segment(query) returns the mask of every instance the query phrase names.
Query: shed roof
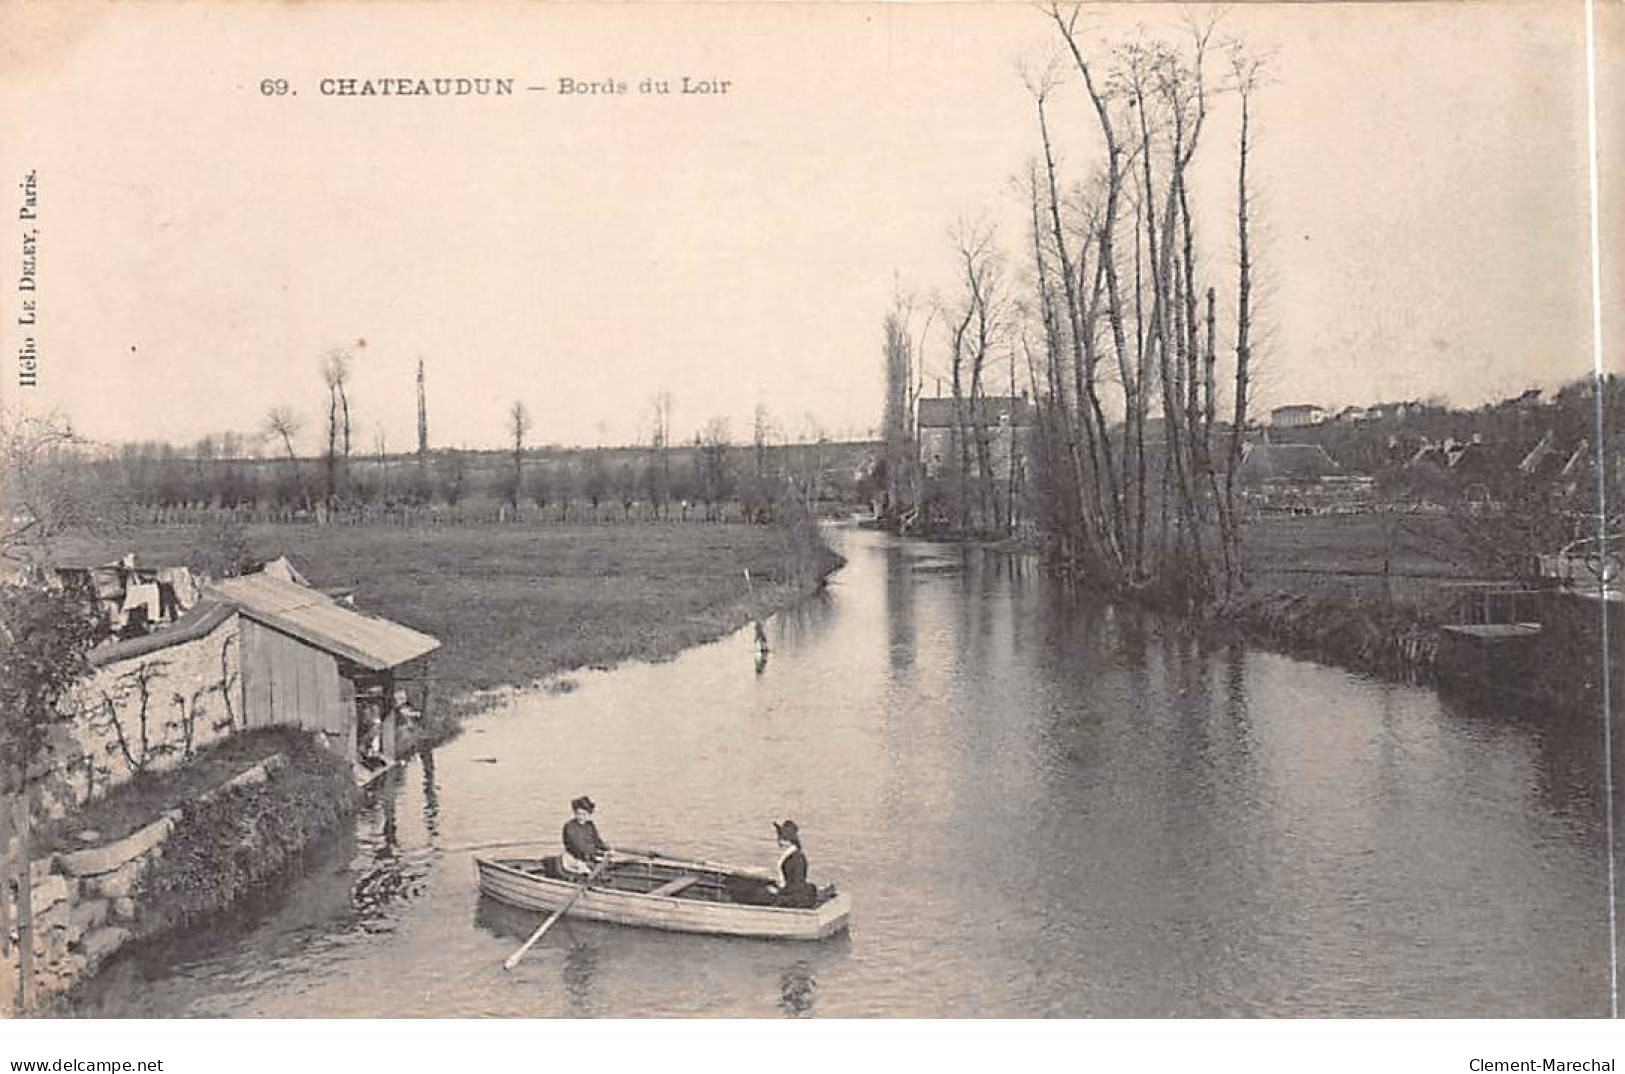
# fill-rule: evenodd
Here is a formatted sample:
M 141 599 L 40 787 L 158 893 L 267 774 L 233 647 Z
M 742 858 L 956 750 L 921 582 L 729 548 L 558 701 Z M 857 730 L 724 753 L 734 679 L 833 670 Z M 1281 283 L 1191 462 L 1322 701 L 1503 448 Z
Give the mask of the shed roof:
M 380 670 L 395 667 L 434 651 L 441 645 L 437 639 L 380 617 L 371 616 L 341 605 L 322 592 L 262 573 L 225 580 L 211 587 L 212 594 L 236 606 L 246 616 L 369 669 Z
M 234 614 L 235 609 L 229 605 L 208 601 L 201 601 L 173 624 L 140 636 L 103 642 L 90 650 L 88 657 L 92 666 L 99 667 L 205 637 Z

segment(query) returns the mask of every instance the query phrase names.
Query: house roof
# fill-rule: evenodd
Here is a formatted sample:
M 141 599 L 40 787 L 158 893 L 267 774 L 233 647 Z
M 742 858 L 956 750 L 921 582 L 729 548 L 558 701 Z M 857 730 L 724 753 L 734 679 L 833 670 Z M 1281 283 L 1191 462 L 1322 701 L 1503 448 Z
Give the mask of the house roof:
M 88 657 L 91 664 L 97 667 L 143 655 L 204 637 L 230 618 L 237 610 L 229 605 L 212 601 L 201 601 L 173 624 L 143 635 L 126 639 L 103 642 L 90 650 Z
M 341 605 L 322 592 L 261 573 L 226 580 L 211 586 L 210 593 L 236 606 L 245 616 L 372 670 L 390 669 L 432 652 L 441 645 L 437 639 L 380 617 L 370 616 Z
M 974 422 L 979 418 L 982 424 L 992 426 L 1002 424 L 1004 418 L 1008 417 L 1009 423 L 1018 426 L 1030 425 L 1033 421 L 1031 404 L 1028 399 L 1021 397 L 983 396 L 978 399 L 974 412 L 967 401 L 965 405 L 966 422 Z M 928 428 L 956 428 L 957 424 L 954 398 L 923 398 L 918 400 L 916 414 L 918 426 Z

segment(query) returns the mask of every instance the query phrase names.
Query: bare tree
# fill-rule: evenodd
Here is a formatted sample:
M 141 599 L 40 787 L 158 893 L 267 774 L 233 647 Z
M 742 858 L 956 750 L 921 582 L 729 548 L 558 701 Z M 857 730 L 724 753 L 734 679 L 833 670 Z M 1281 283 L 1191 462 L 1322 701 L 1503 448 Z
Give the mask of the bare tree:
M 525 436 L 531 427 L 531 418 L 523 401 L 515 400 L 509 410 L 509 431 L 513 445 L 513 470 L 508 498 L 513 510 L 515 522 L 518 518 L 520 499 L 524 490 L 523 467 L 523 456 Z
M 463 451 L 456 449 L 448 449 L 439 454 L 438 469 L 438 491 L 443 500 L 449 508 L 457 508 L 468 489 L 468 462 Z
M 1003 330 L 1003 266 L 993 227 L 985 224 L 960 222 L 953 233 L 963 292 L 955 317 L 951 339 L 950 366 L 955 403 L 959 464 L 959 525 L 963 529 L 971 523 L 970 464 L 973 449 L 977 464 L 977 516 L 981 525 L 987 525 L 997 516 L 988 437 L 984 374 L 993 349 Z
M 593 510 L 593 523 L 599 522 L 598 509 L 608 489 L 609 476 L 602 448 L 592 448 L 585 454 L 584 467 L 579 480 L 580 490 Z
M 1241 107 L 1238 147 L 1236 212 L 1238 251 L 1238 276 L 1234 405 L 1224 499 L 1231 522 L 1227 535 L 1230 550 L 1227 592 L 1233 593 L 1241 583 L 1239 532 L 1235 523 L 1234 490 L 1242 452 L 1244 432 L 1248 418 L 1249 390 L 1252 373 L 1251 332 L 1253 318 L 1252 297 L 1252 263 L 1249 226 L 1250 197 L 1247 178 L 1252 99 L 1262 77 L 1262 59 L 1250 56 L 1238 42 L 1230 47 L 1231 74 Z
M 1000 294 L 1001 277 L 971 272 L 975 242 L 957 243 L 964 296 L 951 310 L 949 369 L 955 388 L 961 519 L 971 512 L 969 448 L 976 447 L 982 518 L 1013 518 L 1015 472 L 996 493 L 990 488 L 982 407 L 989 341 L 1001 359 L 1009 353 L 1012 394 L 1017 361 L 1025 361 L 1035 400 L 1032 463 L 1044 491 L 1037 518 L 1081 576 L 1114 589 L 1145 589 L 1195 606 L 1215 599 L 1222 576 L 1227 592 L 1239 563 L 1233 495 L 1218 479 L 1224 450 L 1214 450 L 1219 374 L 1217 302 L 1198 248 L 1200 199 L 1188 183 L 1209 119 L 1208 57 L 1215 23 L 1187 17 L 1184 34 L 1138 32 L 1103 49 L 1087 43 L 1084 7 L 1055 4 L 1046 12 L 1059 34 L 1063 58 L 1022 75 L 1034 102 L 1040 153 L 1024 175 L 1031 233 L 1029 297 L 1014 303 Z M 1057 125 L 1062 62 L 1073 69 L 1093 113 L 1080 177 L 1069 184 L 1061 166 L 1069 132 Z M 1247 395 L 1249 331 L 1238 330 L 1241 395 Z M 1106 423 L 1112 405 L 1121 405 L 1121 426 Z M 1231 452 L 1238 452 L 1244 413 L 1232 435 Z M 1244 250 L 1243 286 L 1250 288 L 1251 261 Z M 1250 136 L 1250 110 L 1243 108 L 1243 142 Z M 1150 418 L 1154 398 L 1160 406 L 1160 420 Z
M 728 463 L 728 454 L 732 443 L 729 421 L 724 417 L 712 417 L 696 439 L 700 498 L 707 505 L 707 521 L 717 521 L 719 507 L 732 493 L 731 474 Z
M 673 407 L 673 395 L 667 388 L 662 387 L 655 393 L 650 405 L 652 417 L 651 443 L 654 450 L 658 476 L 651 475 L 648 480 L 652 490 L 658 489 L 658 494 L 653 497 L 653 501 L 662 511 L 669 499 L 672 485 L 670 468 L 671 422 Z
M 326 498 L 330 504 L 338 497 L 340 483 L 339 465 L 341 444 L 343 459 L 347 467 L 350 450 L 350 416 L 346 387 L 354 358 L 347 349 L 333 349 L 323 358 L 322 375 L 328 394 L 327 447 L 325 458 Z
M 378 498 L 387 503 L 390 499 L 392 492 L 387 454 L 387 440 L 384 425 L 380 422 L 375 425 L 374 434 L 374 448 L 377 471 L 376 484 Z
M 417 396 L 417 453 L 420 468 L 426 467 L 428 454 L 428 432 L 424 360 L 420 357 L 417 364 L 416 382 Z
M 774 487 L 778 477 L 769 469 L 768 458 L 770 446 L 779 433 L 766 404 L 758 403 L 754 410 L 752 428 L 752 450 L 753 468 L 743 497 L 747 513 L 753 521 L 769 521 L 773 516 L 777 492 Z
M 1067 321 L 1059 323 L 1055 315 L 1056 295 L 1049 282 L 1051 269 L 1045 264 L 1043 234 L 1040 224 L 1040 196 L 1036 174 L 1030 178 L 1036 269 L 1046 333 L 1052 356 L 1051 388 L 1081 504 L 1091 508 L 1083 513 L 1080 537 L 1089 544 L 1093 560 L 1119 559 L 1123 539 L 1120 503 L 1111 443 L 1096 383 L 1098 361 L 1094 323 L 1098 311 L 1105 259 L 1098 257 L 1091 290 L 1085 295 L 1082 284 L 1087 275 L 1087 240 L 1075 259 L 1070 251 L 1069 230 L 1063 222 L 1056 161 L 1048 121 L 1047 100 L 1058 84 L 1058 73 L 1052 65 L 1040 75 L 1027 77 L 1029 91 L 1034 97 L 1044 158 L 1044 203 L 1047 208 L 1048 238 L 1054 251 L 1054 275 L 1058 277 Z M 1073 421 L 1065 399 L 1066 381 L 1058 367 L 1071 360 L 1077 420 Z M 1090 465 L 1085 472 L 1074 429 L 1082 426 Z M 1070 341 L 1070 353 L 1061 356 L 1061 338 Z M 1085 234 L 1093 233 L 1095 220 L 1085 219 Z
M 617 497 L 623 508 L 623 522 L 629 521 L 632 508 L 636 503 L 638 480 L 637 470 L 634 462 L 629 459 L 620 464 L 615 475 L 615 489 Z
M 1081 76 L 1098 122 L 1107 154 L 1107 165 L 1103 179 L 1104 191 L 1103 206 L 1094 237 L 1098 245 L 1098 263 L 1107 298 L 1106 310 L 1125 398 L 1124 442 L 1132 438 L 1143 446 L 1144 397 L 1142 381 L 1131 358 L 1123 318 L 1123 301 L 1115 246 L 1127 161 L 1107 97 L 1080 45 L 1078 23 L 1082 8 L 1075 5 L 1069 13 L 1064 13 L 1058 3 L 1048 9 Z M 1141 473 L 1138 487 L 1143 491 L 1143 452 L 1140 461 Z M 1142 521 L 1144 513 L 1142 497 L 1138 514 Z M 1125 486 L 1128 461 L 1125 454 Z
M 301 424 L 298 418 L 288 407 L 274 407 L 267 412 L 264 424 L 263 435 L 276 438 L 281 442 L 301 500 L 308 508 L 309 498 L 292 441 L 300 430 Z
M 885 389 L 882 430 L 886 476 L 886 501 L 881 515 L 894 525 L 901 511 L 905 490 L 911 487 L 909 473 L 915 453 L 912 445 L 913 409 L 910 389 L 914 379 L 913 347 L 907 324 L 912 304 L 898 289 L 894 293 L 893 305 L 883 322 L 884 344 L 883 350 Z
M 66 418 L 54 415 L 36 419 L 0 406 L 0 559 L 17 564 L 45 562 L 61 536 L 75 530 L 105 531 L 117 527 L 118 499 L 91 472 L 86 443 L 77 436 Z

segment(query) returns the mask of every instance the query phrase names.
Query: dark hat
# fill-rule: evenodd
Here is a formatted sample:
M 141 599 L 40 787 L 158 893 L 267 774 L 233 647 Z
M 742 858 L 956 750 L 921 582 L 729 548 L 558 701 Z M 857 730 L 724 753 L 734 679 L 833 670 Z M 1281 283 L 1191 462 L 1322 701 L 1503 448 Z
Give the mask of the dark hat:
M 591 798 L 587 796 L 581 796 L 572 800 L 571 805 L 572 811 L 581 810 L 585 810 L 590 813 L 595 811 L 595 805 Z
M 778 838 L 800 846 L 801 842 L 798 828 L 795 822 L 788 819 L 782 822 L 775 821 L 774 825 Z

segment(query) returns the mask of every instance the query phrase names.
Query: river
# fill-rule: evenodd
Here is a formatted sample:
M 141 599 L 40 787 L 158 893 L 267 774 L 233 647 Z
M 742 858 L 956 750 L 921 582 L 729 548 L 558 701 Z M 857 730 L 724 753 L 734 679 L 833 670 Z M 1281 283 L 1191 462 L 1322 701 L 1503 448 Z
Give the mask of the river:
M 1600 730 L 1586 721 L 1449 702 L 1427 689 L 1391 684 L 1241 645 L 1205 647 L 1177 622 L 1073 598 L 1025 558 L 835 530 L 848 562 L 824 593 L 768 624 L 772 653 L 758 669 L 749 630 L 662 663 L 583 673 L 552 689 L 519 692 L 447 746 L 389 774 L 349 831 L 310 852 L 301 874 L 193 935 L 124 952 L 85 989 L 77 1010 L 91 1016 L 1600 1016 L 1609 1013 L 1609 941 Z M 766 867 L 776 859 L 772 819 L 798 820 L 816 882 L 835 882 L 855 900 L 850 934 L 810 945 L 686 936 L 565 921 L 510 974 L 499 968 L 539 919 L 480 899 L 465 845 L 535 836 L 553 839 L 576 795 L 591 794 L 606 839 Z

